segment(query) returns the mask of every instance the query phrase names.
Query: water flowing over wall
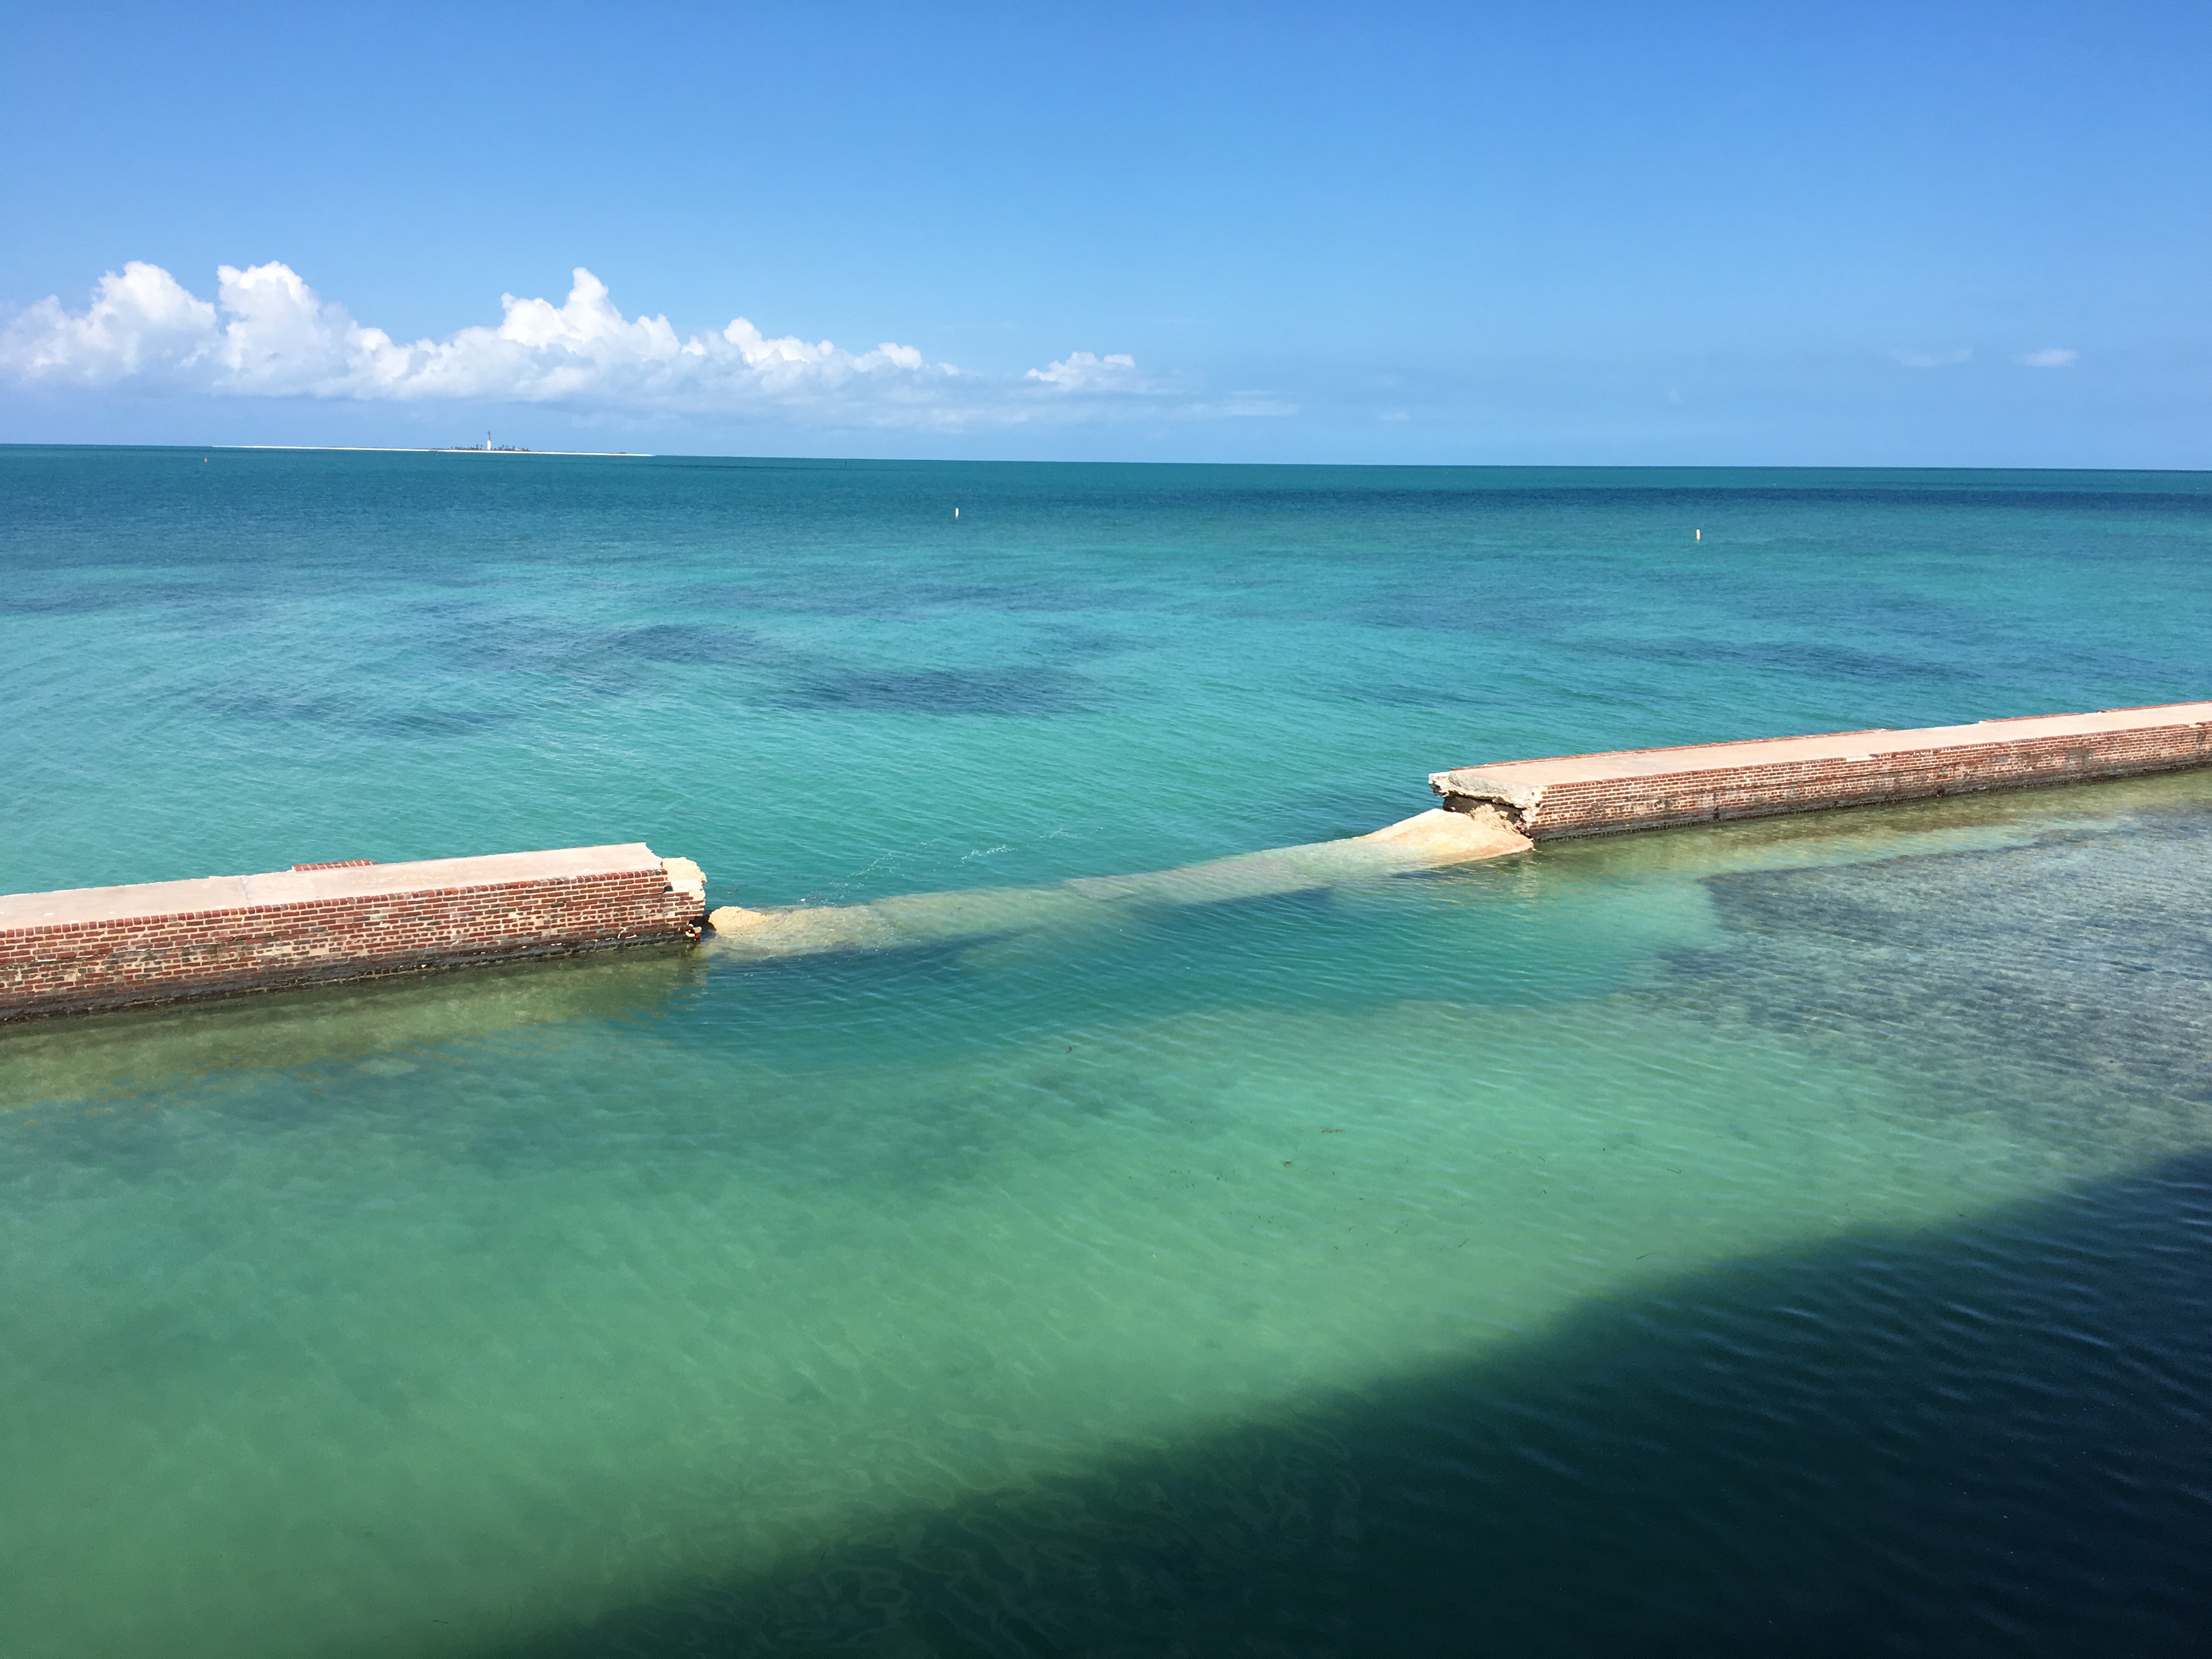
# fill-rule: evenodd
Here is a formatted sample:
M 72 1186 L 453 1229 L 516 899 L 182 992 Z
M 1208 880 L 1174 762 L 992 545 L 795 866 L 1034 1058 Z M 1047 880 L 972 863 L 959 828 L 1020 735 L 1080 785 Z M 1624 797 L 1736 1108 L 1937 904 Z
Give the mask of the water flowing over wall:
M 1497 812 L 1484 809 L 1465 813 L 1431 810 L 1364 836 L 1241 855 L 1176 869 L 1121 876 L 1076 878 L 1048 886 L 962 890 L 886 898 L 861 905 L 757 909 L 726 905 L 710 914 L 711 944 L 721 954 L 755 957 L 811 955 L 848 949 L 881 949 L 1081 925 L 1109 917 L 1117 908 L 1202 904 L 1313 890 L 1527 852 L 1532 843 Z

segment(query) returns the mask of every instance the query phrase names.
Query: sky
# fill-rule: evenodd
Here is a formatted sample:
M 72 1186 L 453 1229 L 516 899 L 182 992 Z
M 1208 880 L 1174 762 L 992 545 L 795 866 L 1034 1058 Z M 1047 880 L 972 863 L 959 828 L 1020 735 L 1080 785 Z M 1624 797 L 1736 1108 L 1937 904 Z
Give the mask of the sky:
M 2212 6 L 2112 3 L 1313 5 L 665 5 L 108 6 L 0 2 L 0 442 L 449 444 L 732 454 L 1225 461 L 2212 467 Z

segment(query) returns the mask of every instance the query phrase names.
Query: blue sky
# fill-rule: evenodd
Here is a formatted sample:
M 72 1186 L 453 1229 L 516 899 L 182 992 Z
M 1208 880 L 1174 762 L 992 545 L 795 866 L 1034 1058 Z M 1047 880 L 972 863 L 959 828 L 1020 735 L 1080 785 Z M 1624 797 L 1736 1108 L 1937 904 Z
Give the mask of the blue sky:
M 104 7 L 9 4 L 0 20 L 0 441 L 449 443 L 484 431 L 535 447 L 806 454 L 1439 462 L 2212 466 L 2212 7 L 2174 5 L 788 6 Z

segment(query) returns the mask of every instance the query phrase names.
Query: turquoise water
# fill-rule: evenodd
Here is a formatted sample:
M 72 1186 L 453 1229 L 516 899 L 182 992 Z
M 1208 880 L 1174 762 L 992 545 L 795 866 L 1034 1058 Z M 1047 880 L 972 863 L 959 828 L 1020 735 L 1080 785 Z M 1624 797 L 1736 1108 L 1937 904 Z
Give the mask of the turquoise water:
M 767 963 L 668 952 L 9 1030 L 0 1042 L 0 1653 L 29 1655 L 1423 1654 L 2179 1652 L 2202 1640 L 2212 1546 L 2212 776 L 2199 775 L 1565 846 L 1490 865 L 915 950 Z M 2212 583 L 2212 479 L 2199 475 L 1626 472 L 944 465 L 0 449 L 0 889 L 635 839 L 703 864 L 714 903 L 826 902 L 1142 870 L 1363 831 L 1422 808 L 1430 769 L 1519 755 L 2201 697 Z

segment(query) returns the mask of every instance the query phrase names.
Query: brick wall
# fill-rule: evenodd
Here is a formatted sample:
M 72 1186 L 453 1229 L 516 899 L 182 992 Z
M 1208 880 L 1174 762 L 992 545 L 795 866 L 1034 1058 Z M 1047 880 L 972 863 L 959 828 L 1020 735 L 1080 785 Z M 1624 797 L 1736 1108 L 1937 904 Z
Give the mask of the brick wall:
M 1517 799 L 1506 808 L 1527 835 L 1540 840 L 1913 799 L 1990 789 L 2117 777 L 2212 764 L 2212 724 L 2199 720 L 2166 726 L 2131 725 L 2108 731 L 2014 736 L 2004 726 L 1930 730 L 1921 745 L 1913 732 L 1848 734 L 1857 742 L 1831 741 L 1829 747 L 1879 748 L 1880 752 L 1761 759 L 1760 749 L 1810 748 L 1826 740 L 1788 739 L 1700 749 L 1695 766 L 1668 769 L 1664 750 L 1572 757 L 1572 763 L 1515 763 L 1437 775 L 1439 793 L 1467 801 L 1504 799 L 1507 789 L 1480 794 L 1486 783 L 1506 786 Z M 1546 771 L 1591 773 L 1609 757 L 1620 763 L 1613 775 L 1545 777 Z M 1714 764 L 1730 747 L 1741 750 L 1741 764 Z
M 163 884 L 137 889 L 85 890 L 82 919 L 68 919 L 74 894 L 22 896 L 0 918 L 0 1020 L 220 995 L 698 937 L 704 901 L 691 884 L 673 882 L 657 860 L 619 867 L 483 881 L 449 878 L 477 860 L 442 860 L 420 867 L 447 878 L 436 884 L 392 886 L 410 866 L 387 865 L 374 871 L 386 890 L 191 909 L 159 909 L 161 887 L 204 884 Z M 147 895 L 135 903 L 113 895 Z M 507 855 L 511 860 L 558 855 Z

